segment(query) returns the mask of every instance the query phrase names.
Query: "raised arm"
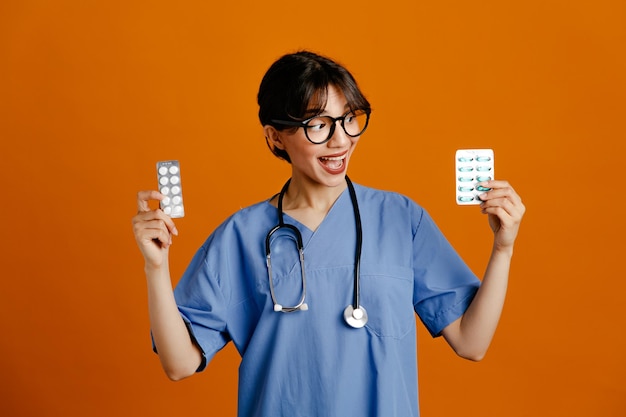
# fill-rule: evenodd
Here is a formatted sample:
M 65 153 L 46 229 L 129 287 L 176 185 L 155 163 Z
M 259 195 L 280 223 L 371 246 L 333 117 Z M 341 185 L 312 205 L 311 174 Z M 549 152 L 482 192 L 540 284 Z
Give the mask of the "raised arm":
M 173 380 L 179 380 L 194 374 L 201 362 L 201 353 L 198 347 L 193 343 L 176 305 L 173 293 L 169 269 L 168 255 L 172 240 L 172 234 L 177 236 L 178 232 L 172 219 L 159 209 L 151 210 L 148 203 L 152 200 L 160 200 L 164 197 L 158 191 L 140 191 L 137 196 L 138 213 L 132 219 L 134 233 L 137 244 L 144 258 L 145 264 L 144 268 L 147 281 L 149 316 L 154 341 L 163 368 L 168 377 Z
M 489 224 L 494 233 L 494 240 L 491 255 L 480 287 L 475 297 L 463 316 L 445 328 L 442 333 L 446 340 L 459 356 L 472 360 L 481 360 L 485 355 L 493 337 L 501 315 L 507 289 L 509 273 L 514 244 L 525 209 L 520 197 L 507 181 L 489 181 L 481 185 L 492 189 L 479 197 L 484 201 L 480 205 L 482 213 L 488 215 Z

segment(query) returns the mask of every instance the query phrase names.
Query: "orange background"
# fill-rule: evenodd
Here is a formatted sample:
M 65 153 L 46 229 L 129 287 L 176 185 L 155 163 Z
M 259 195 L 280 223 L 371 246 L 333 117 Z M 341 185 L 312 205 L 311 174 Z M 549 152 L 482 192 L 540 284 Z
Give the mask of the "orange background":
M 477 364 L 457 359 L 441 339 L 432 340 L 419 324 L 421 404 L 423 416 L 622 416 L 626 414 L 626 370 L 624 240 L 626 65 L 626 4 L 622 0 L 501 2 L 387 0 L 370 4 L 328 1 L 307 2 L 107 1 L 18 1 L 0 3 L 0 131 L 3 168 L 0 313 L 0 416 L 104 416 L 235 415 L 238 356 L 232 346 L 221 352 L 204 373 L 179 383 L 168 382 L 151 350 L 142 260 L 130 230 L 137 189 L 154 188 L 156 160 L 181 160 L 187 216 L 176 223 L 181 233 L 171 252 L 175 281 L 199 245 L 228 214 L 276 193 L 289 174 L 288 165 L 275 159 L 266 148 L 256 116 L 256 89 L 265 70 L 280 55 L 305 47 L 336 58 L 354 73 L 374 107 L 372 122 L 353 159 L 350 175 L 358 183 L 405 193 L 427 208 L 466 261 L 481 275 L 490 250 L 491 232 L 476 207 L 457 207 L 453 200 L 453 154 L 460 147 L 493 147 L 498 177 L 512 181 L 528 208 L 516 249 L 509 293 L 500 327 L 485 361 Z

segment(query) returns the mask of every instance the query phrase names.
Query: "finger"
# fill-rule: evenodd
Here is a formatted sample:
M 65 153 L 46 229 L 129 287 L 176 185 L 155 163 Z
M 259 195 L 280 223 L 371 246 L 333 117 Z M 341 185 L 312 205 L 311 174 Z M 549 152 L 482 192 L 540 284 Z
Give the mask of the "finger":
M 163 211 L 159 209 L 160 210 L 156 210 L 158 217 L 165 225 L 169 233 L 174 234 L 172 235 L 178 236 L 178 231 L 176 227 L 174 222 L 170 216 L 166 215 Z
M 505 229 L 513 227 L 518 227 L 521 221 L 525 211 L 525 207 L 521 202 L 516 203 L 507 198 L 497 199 L 481 204 L 481 212 L 485 214 L 489 214 L 497 217 Z
M 162 248 L 168 248 L 172 243 L 171 235 L 165 230 L 161 228 L 149 228 L 147 229 L 143 229 L 137 237 L 140 245 L 148 246 L 156 244 L 158 246 Z
M 139 191 L 137 194 L 137 202 L 138 212 L 146 212 L 151 210 L 149 206 L 149 201 L 154 200 L 161 201 L 164 197 L 160 192 L 152 190 L 147 191 Z
M 508 181 L 504 180 L 490 180 L 486 181 L 482 181 L 477 184 L 485 187 L 494 189 L 499 188 L 503 188 L 510 187 L 510 185 Z
M 506 181 L 491 180 L 489 181 L 485 181 L 477 183 L 477 187 L 480 189 L 482 188 L 486 189 L 485 194 L 491 193 L 492 196 L 496 191 L 501 190 L 512 188 Z
M 511 208 L 505 200 L 499 204 L 493 204 L 493 200 L 488 203 L 481 204 L 481 212 L 485 214 L 489 214 L 495 216 L 501 220 L 501 222 L 509 223 L 514 216 Z
M 153 227 L 156 223 L 165 231 L 178 237 L 178 231 L 173 220 L 161 210 L 155 210 L 140 212 L 132 218 L 132 222 L 136 232 L 142 228 Z
M 517 203 L 514 198 L 507 195 L 500 197 L 496 197 L 492 194 L 489 198 L 484 200 L 480 205 L 483 212 L 489 213 L 493 214 L 500 213 L 514 219 L 521 216 L 521 212 L 520 207 L 521 203 Z M 498 209 L 502 209 L 501 213 Z
M 174 226 L 168 226 L 168 224 L 173 222 L 159 210 L 149 212 L 137 214 L 133 221 L 133 227 L 137 240 L 147 240 L 156 238 L 155 233 L 158 233 L 158 237 L 160 241 L 171 241 L 171 235 L 172 233 L 169 228 Z
M 521 198 L 510 185 L 507 181 L 487 181 L 477 184 L 482 187 L 489 188 L 490 190 L 483 193 L 478 196 L 481 201 L 485 201 L 500 198 L 507 198 L 516 203 L 516 204 L 521 203 Z

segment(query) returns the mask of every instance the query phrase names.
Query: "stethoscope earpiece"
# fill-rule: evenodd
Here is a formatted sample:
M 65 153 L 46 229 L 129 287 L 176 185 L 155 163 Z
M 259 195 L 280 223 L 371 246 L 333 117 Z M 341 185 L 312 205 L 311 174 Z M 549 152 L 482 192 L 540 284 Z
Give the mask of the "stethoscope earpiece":
M 308 310 L 308 305 L 307 303 L 303 303 L 300 305 L 292 307 L 284 307 L 280 304 L 276 303 L 273 308 L 275 312 L 291 312 L 300 310 L 304 311 Z

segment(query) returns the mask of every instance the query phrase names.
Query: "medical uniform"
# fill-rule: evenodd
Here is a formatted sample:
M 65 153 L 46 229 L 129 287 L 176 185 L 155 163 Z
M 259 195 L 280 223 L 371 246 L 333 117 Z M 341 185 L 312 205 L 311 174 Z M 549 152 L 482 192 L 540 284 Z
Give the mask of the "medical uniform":
M 354 213 L 348 189 L 343 192 L 315 232 L 285 214 L 285 222 L 296 226 L 303 236 L 306 278 L 306 301 L 310 310 L 285 313 L 275 312 L 270 294 L 265 253 L 265 237 L 278 222 L 277 209 L 266 201 L 238 211 L 217 228 L 198 251 L 175 289 L 175 298 L 192 337 L 203 351 L 203 361 L 198 371 L 231 340 L 240 354 L 238 415 L 242 417 L 263 416 L 316 417 L 347 416 L 364 417 L 419 416 L 416 353 L 416 312 L 433 337 L 464 313 L 481 283 L 451 247 L 424 209 L 402 195 L 372 189 L 354 184 L 361 216 L 363 241 L 360 271 L 361 304 L 368 312 L 369 320 L 364 328 L 354 329 L 343 321 L 343 309 L 353 301 L 353 277 L 356 236 Z M 301 271 L 293 238 L 287 234 L 272 237 L 272 269 L 277 302 L 287 306 L 297 305 L 302 293 Z

